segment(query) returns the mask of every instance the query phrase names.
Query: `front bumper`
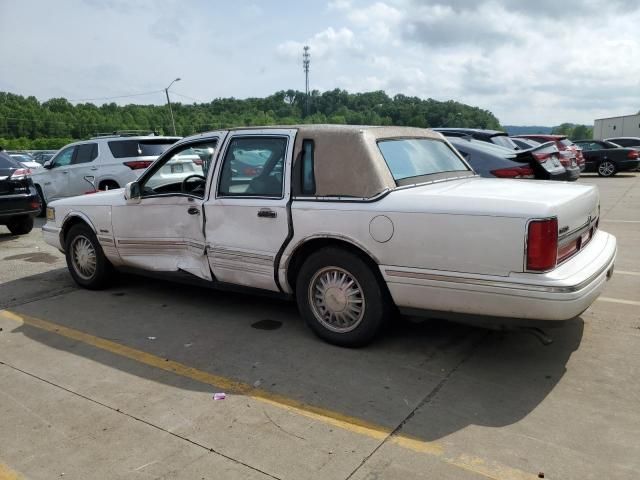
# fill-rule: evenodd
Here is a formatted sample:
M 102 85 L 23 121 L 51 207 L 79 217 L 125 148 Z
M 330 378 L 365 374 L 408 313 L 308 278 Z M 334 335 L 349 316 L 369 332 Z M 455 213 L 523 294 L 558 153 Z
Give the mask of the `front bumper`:
M 55 223 L 47 222 L 42 228 L 43 238 L 46 243 L 54 247 L 63 252 L 65 251 L 61 243 L 61 238 L 60 234 L 62 230 L 56 226 Z
M 387 266 L 381 266 L 381 271 L 394 301 L 399 308 L 414 311 L 443 312 L 484 317 L 500 317 L 507 323 L 521 319 L 534 320 L 559 321 L 575 318 L 588 308 L 600 294 L 612 274 L 616 255 L 616 238 L 606 232 L 598 231 L 591 242 L 577 255 L 554 270 L 545 274 L 514 273 L 506 277 L 476 275 Z

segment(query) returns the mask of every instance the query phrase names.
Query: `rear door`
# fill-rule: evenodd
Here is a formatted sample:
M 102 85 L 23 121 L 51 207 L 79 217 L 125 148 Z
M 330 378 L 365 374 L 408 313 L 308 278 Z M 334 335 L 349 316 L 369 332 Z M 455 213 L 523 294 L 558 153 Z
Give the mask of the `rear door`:
M 216 181 L 204 206 L 206 220 L 205 233 L 209 263 L 217 281 L 271 290 L 279 291 L 275 278 L 275 263 L 277 255 L 289 233 L 288 203 L 290 198 L 290 171 L 292 154 L 296 131 L 292 129 L 234 131 L 229 135 L 216 167 Z
M 80 195 L 95 191 L 94 185 L 96 166 L 93 162 L 98 157 L 98 145 L 94 142 L 77 145 L 71 165 L 68 168 L 69 172 L 68 177 L 68 191 L 70 196 Z

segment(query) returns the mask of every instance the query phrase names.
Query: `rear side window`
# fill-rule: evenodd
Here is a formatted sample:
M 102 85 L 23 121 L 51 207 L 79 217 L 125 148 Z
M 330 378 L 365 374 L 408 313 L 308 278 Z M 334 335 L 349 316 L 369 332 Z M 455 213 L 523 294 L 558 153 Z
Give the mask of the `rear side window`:
M 98 153 L 97 144 L 93 143 L 78 145 L 76 149 L 76 155 L 73 164 L 87 163 L 92 161 L 96 158 Z
M 314 144 L 313 140 L 303 140 L 302 146 L 301 173 L 302 177 L 301 182 L 302 187 L 300 192 L 305 195 L 314 195 L 316 190 L 314 168 Z
M 442 141 L 416 138 L 412 139 L 405 139 L 379 141 L 378 146 L 396 182 L 409 178 L 454 171 L 470 171 L 465 163 L 459 158 L 449 146 Z
M 109 141 L 108 144 L 110 151 L 115 158 L 126 158 L 146 156 L 158 156 L 164 152 L 173 144 L 178 140 L 171 139 L 154 139 L 152 140 L 119 140 Z

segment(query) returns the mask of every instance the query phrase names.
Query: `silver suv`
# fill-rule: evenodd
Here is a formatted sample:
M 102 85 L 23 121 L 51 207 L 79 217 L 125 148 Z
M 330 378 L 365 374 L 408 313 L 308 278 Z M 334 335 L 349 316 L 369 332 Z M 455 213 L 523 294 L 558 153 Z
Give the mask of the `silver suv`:
M 42 201 L 42 215 L 45 211 L 47 203 L 57 199 L 90 193 L 100 190 L 123 188 L 129 181 L 135 181 L 148 166 L 181 137 L 158 136 L 151 134 L 139 135 L 123 132 L 113 134 L 96 136 L 90 139 L 69 144 L 58 151 L 54 157 L 44 163 L 43 168 L 33 172 L 32 177 Z

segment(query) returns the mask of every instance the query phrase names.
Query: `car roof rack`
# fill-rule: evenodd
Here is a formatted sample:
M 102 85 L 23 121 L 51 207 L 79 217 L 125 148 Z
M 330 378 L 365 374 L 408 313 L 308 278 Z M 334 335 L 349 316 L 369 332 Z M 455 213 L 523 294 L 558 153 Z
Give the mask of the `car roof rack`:
M 119 130 L 112 132 L 96 133 L 91 139 L 105 138 L 112 137 L 121 137 L 144 136 L 158 136 L 158 132 L 154 131 L 144 130 Z

